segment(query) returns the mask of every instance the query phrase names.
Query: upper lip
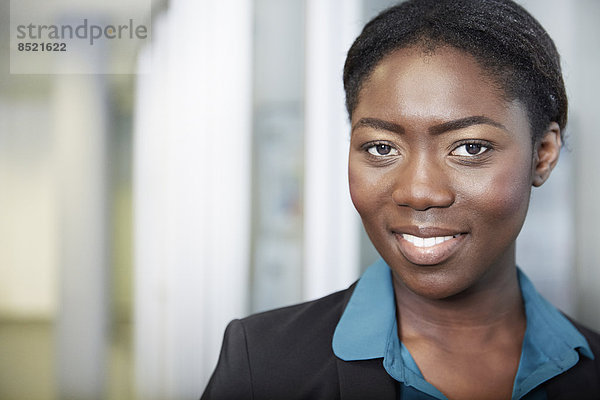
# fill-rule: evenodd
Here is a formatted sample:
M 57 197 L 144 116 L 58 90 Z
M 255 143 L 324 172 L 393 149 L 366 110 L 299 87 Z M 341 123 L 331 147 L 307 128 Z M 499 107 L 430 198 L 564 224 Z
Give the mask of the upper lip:
M 423 238 L 436 237 L 449 236 L 453 236 L 458 234 L 467 233 L 460 229 L 442 227 L 426 226 L 401 226 L 399 227 L 393 227 L 392 232 L 396 234 L 408 234 L 419 237 Z

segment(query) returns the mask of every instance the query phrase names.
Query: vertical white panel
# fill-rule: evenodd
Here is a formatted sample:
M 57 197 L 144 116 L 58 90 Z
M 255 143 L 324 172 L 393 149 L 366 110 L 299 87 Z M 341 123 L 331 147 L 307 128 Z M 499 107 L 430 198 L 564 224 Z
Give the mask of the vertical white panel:
M 597 73 L 600 68 L 600 47 L 598 41 L 600 30 L 598 23 L 600 16 L 600 3 L 595 0 L 584 0 L 568 3 L 575 8 L 576 28 L 578 40 L 575 42 L 577 66 L 573 74 L 575 84 L 570 106 L 571 112 L 573 153 L 576 166 L 574 176 L 576 191 L 576 216 L 577 228 L 576 232 L 578 317 L 582 322 L 595 329 L 600 331 L 600 313 L 598 309 L 600 302 L 600 291 L 597 287 L 600 283 L 600 231 L 598 227 L 600 223 L 600 181 L 599 177 L 600 167 L 600 159 L 597 152 L 600 147 L 600 136 L 598 132 L 598 93 L 600 89 L 600 80 Z
M 345 109 L 342 79 L 343 65 L 346 53 L 360 29 L 360 2 L 356 0 L 308 0 L 306 10 L 306 88 L 305 109 L 306 115 L 305 164 L 305 262 L 304 297 L 308 299 L 315 298 L 345 287 L 357 278 L 359 253 L 358 218 L 351 203 L 348 187 L 347 168 L 350 129 Z
M 105 391 L 108 315 L 108 305 L 106 235 L 106 184 L 105 180 L 106 118 L 106 104 L 105 87 L 102 76 L 88 75 L 61 75 L 54 78 L 53 103 L 55 110 L 56 153 L 59 201 L 59 236 L 61 240 L 59 260 L 60 265 L 59 306 L 56 326 L 58 391 L 60 399 L 102 399 Z
M 152 99 L 149 104 L 139 98 L 136 132 L 135 210 L 136 240 L 136 380 L 138 396 L 144 399 L 195 399 L 199 397 L 215 365 L 226 323 L 233 318 L 243 316 L 247 313 L 248 284 L 250 200 L 251 20 L 252 12 L 250 0 L 207 1 L 177 0 L 172 2 L 162 29 L 155 30 L 152 54 L 152 74 L 140 76 L 138 96 Z
M 165 244 L 167 216 L 166 202 L 165 153 L 167 122 L 165 94 L 167 90 L 167 65 L 164 59 L 168 55 L 167 22 L 164 15 L 153 24 L 154 31 L 152 48 L 145 48 L 138 61 L 140 70 L 151 70 L 152 74 L 140 74 L 137 79 L 134 142 L 133 180 L 134 226 L 134 334 L 135 378 L 138 399 L 167 399 L 165 379 L 166 372 L 165 317 L 166 309 L 165 305 L 166 291 L 165 283 L 166 265 L 166 248 Z

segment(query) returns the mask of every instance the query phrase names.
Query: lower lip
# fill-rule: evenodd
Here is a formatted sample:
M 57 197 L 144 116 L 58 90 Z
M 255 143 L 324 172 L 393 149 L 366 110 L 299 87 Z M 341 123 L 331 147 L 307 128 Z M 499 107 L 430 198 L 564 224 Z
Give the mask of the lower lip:
M 403 238 L 401 234 L 394 234 L 399 244 L 400 250 L 406 259 L 410 262 L 417 265 L 437 265 L 449 259 L 457 250 L 462 244 L 467 234 L 461 234 L 443 242 L 430 247 L 418 247 Z

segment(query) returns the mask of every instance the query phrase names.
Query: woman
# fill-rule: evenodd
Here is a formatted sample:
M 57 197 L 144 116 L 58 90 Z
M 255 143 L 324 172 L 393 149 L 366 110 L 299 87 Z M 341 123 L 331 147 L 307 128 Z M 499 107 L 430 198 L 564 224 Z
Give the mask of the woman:
M 350 193 L 369 236 L 381 257 L 351 288 L 312 302 L 251 316 L 228 325 L 218 366 L 204 394 L 203 399 L 600 399 L 600 336 L 567 318 L 541 297 L 515 263 L 515 241 L 526 216 L 531 187 L 543 185 L 558 160 L 567 114 L 567 102 L 557 50 L 545 31 L 524 9 L 509 0 L 410 0 L 385 11 L 366 26 L 349 51 L 343 74 L 351 126 L 349 169 Z

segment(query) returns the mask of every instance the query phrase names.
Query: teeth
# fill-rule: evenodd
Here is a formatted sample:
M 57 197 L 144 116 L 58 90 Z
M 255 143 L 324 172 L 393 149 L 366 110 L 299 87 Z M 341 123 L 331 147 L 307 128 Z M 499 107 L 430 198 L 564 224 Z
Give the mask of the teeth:
M 417 247 L 431 247 L 437 244 L 439 244 L 451 239 L 459 236 L 460 234 L 449 236 L 432 237 L 424 238 L 408 234 L 402 234 L 403 238 Z
M 436 237 L 432 237 L 428 238 L 424 238 L 423 242 L 423 246 L 426 247 L 430 247 L 436 244 Z

